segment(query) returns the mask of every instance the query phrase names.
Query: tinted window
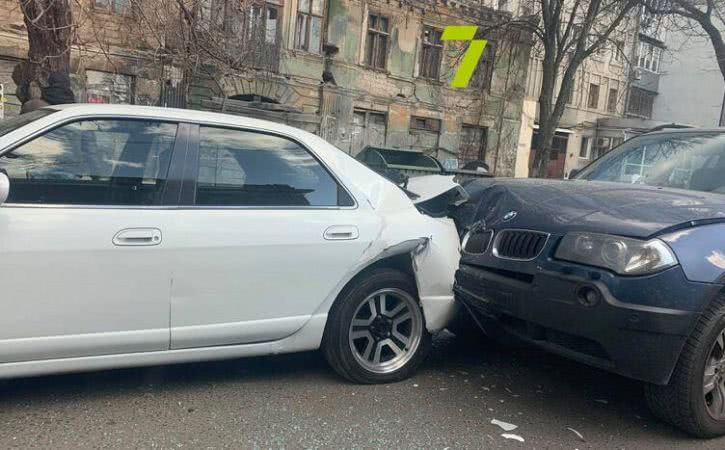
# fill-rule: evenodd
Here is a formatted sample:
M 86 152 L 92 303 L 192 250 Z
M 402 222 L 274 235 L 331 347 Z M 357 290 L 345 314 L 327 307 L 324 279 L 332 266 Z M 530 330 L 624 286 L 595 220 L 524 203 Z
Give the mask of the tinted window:
M 351 206 L 352 201 L 331 176 L 310 153 L 293 141 L 276 136 L 255 132 L 209 127 L 200 127 L 199 173 L 197 181 L 196 205 L 222 206 Z
M 175 124 L 137 120 L 84 120 L 64 125 L 26 143 L 0 158 L 0 168 L 6 171 L 10 179 L 10 193 L 7 203 L 68 204 L 73 205 L 153 205 L 158 203 L 165 184 L 177 127 Z
M 593 163 L 582 171 L 576 178 L 588 180 L 617 182 L 725 193 L 725 134 L 705 134 L 678 133 L 644 136 L 630 140 Z
M 433 168 L 437 169 L 439 168 L 435 161 L 430 157 L 417 152 L 407 151 L 385 150 L 378 150 L 385 160 L 390 165 L 400 165 Z

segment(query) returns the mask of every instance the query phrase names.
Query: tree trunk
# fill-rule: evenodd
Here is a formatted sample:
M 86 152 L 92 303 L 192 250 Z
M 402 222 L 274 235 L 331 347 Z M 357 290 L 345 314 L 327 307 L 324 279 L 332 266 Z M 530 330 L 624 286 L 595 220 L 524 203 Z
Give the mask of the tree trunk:
M 719 68 L 724 80 L 725 80 L 725 41 L 721 32 L 710 22 L 702 21 L 701 24 L 711 41 L 715 53 Z
M 70 70 L 70 55 L 73 31 L 73 25 L 71 8 L 68 0 L 19 0 L 23 14 L 29 42 L 28 61 L 24 66 L 17 69 L 16 83 L 26 88 L 31 82 L 35 82 L 42 88 L 47 85 L 48 75 L 53 72 L 68 74 Z M 27 98 L 20 101 L 28 101 Z
M 540 148 L 536 151 L 533 163 L 531 169 L 531 176 L 539 178 L 545 177 L 546 173 L 546 166 L 552 147 L 556 124 L 558 123 L 558 119 L 554 121 L 552 103 L 557 74 L 557 68 L 553 57 L 549 56 L 551 49 L 546 48 L 543 63 L 542 85 L 539 100 L 539 122 Z

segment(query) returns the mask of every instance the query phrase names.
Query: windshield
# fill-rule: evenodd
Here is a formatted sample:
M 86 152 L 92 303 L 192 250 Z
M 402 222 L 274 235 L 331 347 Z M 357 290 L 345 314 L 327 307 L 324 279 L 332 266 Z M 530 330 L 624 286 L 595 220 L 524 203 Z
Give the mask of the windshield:
M 725 133 L 677 133 L 643 136 L 630 140 L 585 168 L 574 178 L 583 180 L 616 182 L 712 192 L 725 193 Z
M 11 132 L 32 122 L 55 112 L 57 110 L 49 109 L 40 109 L 11 118 L 0 120 L 0 136 L 3 136 Z

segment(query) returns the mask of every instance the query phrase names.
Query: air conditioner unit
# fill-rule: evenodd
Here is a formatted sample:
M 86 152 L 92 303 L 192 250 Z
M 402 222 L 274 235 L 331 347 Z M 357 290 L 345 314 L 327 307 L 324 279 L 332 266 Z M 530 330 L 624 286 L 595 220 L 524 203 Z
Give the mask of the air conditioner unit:
M 597 148 L 602 149 L 608 149 L 610 146 L 610 138 L 598 138 L 596 144 Z

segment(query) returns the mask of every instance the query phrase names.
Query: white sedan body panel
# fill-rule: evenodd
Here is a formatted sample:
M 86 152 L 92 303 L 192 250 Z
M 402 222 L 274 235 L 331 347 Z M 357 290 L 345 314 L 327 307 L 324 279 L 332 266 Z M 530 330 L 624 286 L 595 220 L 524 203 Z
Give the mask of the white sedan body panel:
M 362 214 L 357 210 L 179 210 L 173 241 L 166 242 L 174 256 L 171 298 L 171 349 L 275 340 L 288 336 L 301 328 L 321 303 L 320 293 L 332 292 L 351 266 L 355 265 L 374 236 L 378 225 L 372 214 Z M 341 240 L 326 240 L 324 234 L 331 224 L 350 225 L 359 235 L 359 239 Z
M 4 362 L 162 350 L 168 349 L 168 300 L 170 289 L 169 257 L 160 246 L 142 247 L 117 247 L 112 244 L 112 237 L 123 228 L 156 227 L 163 230 L 172 222 L 171 211 L 146 210 L 130 216 L 127 211 L 115 209 L 85 209 L 4 207 L 0 208 L 0 302 L 2 309 L 0 316 L 0 373 Z
M 432 333 L 442 329 L 456 309 L 451 288 L 459 256 L 458 234 L 452 220 L 421 215 L 402 190 L 320 138 L 302 130 L 258 120 L 203 112 L 145 107 L 75 105 L 0 137 L 0 151 L 58 124 L 79 118 L 124 117 L 182 121 L 271 132 L 301 142 L 329 169 L 357 202 L 354 207 L 322 209 L 184 208 L 121 208 L 47 207 L 0 205 L 0 378 L 86 370 L 281 353 L 317 349 L 320 345 L 330 307 L 349 280 L 376 261 L 400 253 L 412 253 L 417 285 L 427 327 Z M 159 245 L 141 247 L 112 245 L 120 230 L 158 231 Z

